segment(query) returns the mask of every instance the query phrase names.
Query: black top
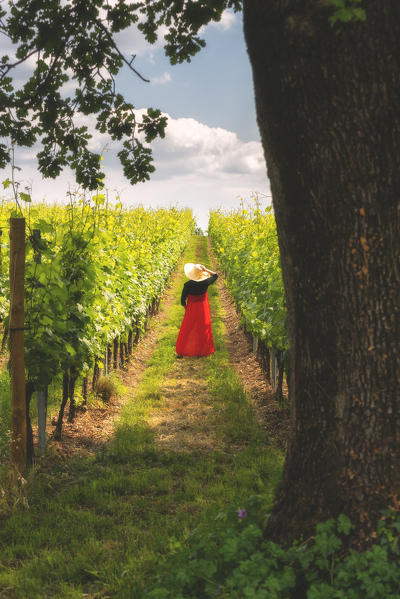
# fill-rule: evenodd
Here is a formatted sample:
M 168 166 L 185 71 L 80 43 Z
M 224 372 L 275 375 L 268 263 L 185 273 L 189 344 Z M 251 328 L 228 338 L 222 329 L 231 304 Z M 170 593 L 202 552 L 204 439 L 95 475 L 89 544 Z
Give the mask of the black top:
M 196 281 L 190 280 L 185 283 L 182 291 L 181 298 L 181 305 L 186 307 L 186 299 L 188 295 L 200 295 L 204 294 L 207 290 L 209 285 L 215 282 L 218 278 L 218 274 L 214 274 L 206 279 L 200 281 Z

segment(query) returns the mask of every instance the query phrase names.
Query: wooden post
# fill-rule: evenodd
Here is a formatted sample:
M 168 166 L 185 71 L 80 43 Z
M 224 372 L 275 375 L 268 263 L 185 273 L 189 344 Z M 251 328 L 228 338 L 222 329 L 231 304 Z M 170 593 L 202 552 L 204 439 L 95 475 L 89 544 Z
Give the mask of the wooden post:
M 85 405 L 86 407 L 87 402 L 88 394 L 88 378 L 86 375 L 83 379 L 82 384 L 82 393 L 83 401 L 81 405 L 82 410 Z
M 115 371 L 118 367 L 118 350 L 119 342 L 118 338 L 115 338 L 113 344 L 113 368 Z
M 133 332 L 132 328 L 130 328 L 128 333 L 127 352 L 130 357 L 132 355 L 133 347 Z
M 270 353 L 271 357 L 271 384 L 274 391 L 276 390 L 277 384 L 277 364 L 276 353 L 274 349 L 272 349 Z
M 265 353 L 264 358 L 264 365 L 266 373 L 266 377 L 269 384 L 271 384 L 271 364 L 270 351 L 266 343 L 265 342 L 264 349 Z
M 48 393 L 47 388 L 37 392 L 37 399 L 38 421 L 38 447 L 40 452 L 43 453 L 46 447 L 46 427 L 47 405 L 47 395 Z
M 104 353 L 103 368 L 103 376 L 107 376 L 109 371 L 108 360 L 108 348 L 107 346 Z
M 124 343 L 121 341 L 120 340 L 119 347 L 119 365 L 122 370 L 124 367 L 125 362 L 124 353 Z
M 98 364 L 98 358 L 95 358 L 94 368 L 93 371 L 92 386 L 92 390 L 94 391 L 96 387 L 98 380 L 100 376 L 100 370 Z
M 25 385 L 24 348 L 24 282 L 25 260 L 25 218 L 10 218 L 10 267 L 9 271 L 10 285 L 10 317 L 9 324 L 10 346 L 10 368 L 12 409 L 11 440 L 11 465 L 12 469 L 23 476 L 26 468 L 27 444 L 27 433 Z

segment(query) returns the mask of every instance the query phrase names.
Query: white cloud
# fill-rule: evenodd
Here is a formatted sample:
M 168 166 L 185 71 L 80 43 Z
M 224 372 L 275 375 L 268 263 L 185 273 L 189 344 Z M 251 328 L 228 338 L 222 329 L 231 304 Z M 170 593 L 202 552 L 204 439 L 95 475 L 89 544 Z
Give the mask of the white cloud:
M 123 176 L 122 171 L 116 158 L 117 144 L 94 130 L 94 120 L 82 116 L 77 124 L 87 124 L 94 137 L 90 145 L 93 151 L 101 151 L 108 141 L 111 150 L 104 154 L 104 168 L 106 175 L 106 187 L 111 190 L 117 190 L 125 204 L 142 204 L 146 206 L 165 206 L 172 205 L 192 207 L 199 224 L 204 230 L 207 226 L 208 214 L 209 209 L 221 207 L 232 208 L 239 205 L 240 198 L 249 198 L 252 193 L 257 192 L 269 195 L 269 187 L 261 144 L 255 141 L 242 142 L 235 133 L 218 127 L 210 127 L 191 118 L 173 118 L 168 115 L 168 125 L 165 139 L 156 140 L 152 145 L 156 171 L 149 182 L 131 186 Z M 21 188 L 31 181 L 33 188 L 32 195 L 35 202 L 45 198 L 49 202 L 61 202 L 66 201 L 68 191 L 75 188 L 73 173 L 67 170 L 56 180 L 43 180 L 38 173 L 32 150 L 19 150 L 16 156 L 16 163 L 24 167 L 20 174 Z M 0 176 L 5 178 L 9 175 L 5 170 Z M 117 193 L 110 192 L 111 199 Z M 145 111 L 140 109 L 138 116 Z
M 157 33 L 158 37 L 156 42 L 153 44 L 149 44 L 142 33 L 138 29 L 136 23 L 128 28 L 116 34 L 114 38 L 120 51 L 128 57 L 132 55 L 141 56 L 152 56 L 156 50 L 160 49 L 164 44 L 164 35 L 168 32 L 168 28 L 163 25 L 158 28 Z
M 164 85 L 172 81 L 171 75 L 167 72 L 164 72 L 161 76 L 157 77 L 152 77 L 150 83 L 153 85 Z
M 225 10 L 222 14 L 220 21 L 217 22 L 211 21 L 209 25 L 216 28 L 226 31 L 230 29 L 236 22 L 237 21 L 237 17 L 235 13 L 231 11 Z
M 196 173 L 203 176 L 211 176 L 219 177 L 223 173 L 257 175 L 265 173 L 265 165 L 261 142 L 241 142 L 235 133 L 218 127 L 210 127 L 191 118 L 183 118 L 173 119 L 168 115 L 168 125 L 165 139 L 156 141 L 153 145 L 155 158 L 160 165 L 160 174 L 167 173 L 179 170 L 180 173 Z

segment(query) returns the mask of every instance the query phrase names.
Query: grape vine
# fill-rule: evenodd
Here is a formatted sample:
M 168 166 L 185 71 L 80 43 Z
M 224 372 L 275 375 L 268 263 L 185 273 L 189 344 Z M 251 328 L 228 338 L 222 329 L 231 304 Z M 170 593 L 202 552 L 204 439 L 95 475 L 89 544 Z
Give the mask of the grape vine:
M 141 207 L 129 210 L 118 204 L 113 209 L 108 206 L 104 195 L 97 194 L 89 201 L 82 199 L 72 202 L 66 207 L 42 205 L 29 205 L 26 216 L 28 228 L 27 235 L 25 287 L 25 360 L 28 395 L 47 388 L 57 375 L 64 374 L 64 383 L 69 385 L 69 397 L 73 397 L 71 382 L 103 366 L 104 356 L 112 343 L 126 344 L 133 330 L 137 333 L 143 329 L 150 310 L 159 299 L 168 278 L 194 229 L 194 223 L 191 211 L 172 209 L 145 210 Z M 9 259 L 8 236 L 4 234 L 1 239 L 2 259 L 0 275 L 0 316 L 4 321 L 5 335 L 7 330 L 9 297 L 8 284 L 8 263 Z M 4 233 L 8 228 L 8 220 L 15 210 L 13 204 L 3 204 L 0 213 L 0 228 Z
M 212 240 L 213 248 L 217 258 L 226 275 L 229 288 L 240 310 L 247 330 L 273 350 L 285 353 L 288 348 L 288 339 L 286 323 L 286 311 L 275 220 L 269 206 L 263 211 L 257 201 L 254 206 L 244 207 L 236 211 L 226 212 L 219 210 L 211 212 L 208 232 Z

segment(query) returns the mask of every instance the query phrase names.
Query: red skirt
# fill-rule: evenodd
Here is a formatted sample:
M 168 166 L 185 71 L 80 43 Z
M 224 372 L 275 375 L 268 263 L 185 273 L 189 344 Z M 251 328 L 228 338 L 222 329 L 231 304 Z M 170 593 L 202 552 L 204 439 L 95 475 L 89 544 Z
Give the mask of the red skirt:
M 176 351 L 178 355 L 189 356 L 206 356 L 214 353 L 214 349 L 211 320 L 210 308 L 207 293 L 200 295 L 188 295 L 185 313 L 181 326 L 176 344 Z

